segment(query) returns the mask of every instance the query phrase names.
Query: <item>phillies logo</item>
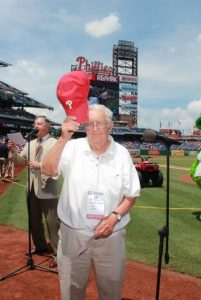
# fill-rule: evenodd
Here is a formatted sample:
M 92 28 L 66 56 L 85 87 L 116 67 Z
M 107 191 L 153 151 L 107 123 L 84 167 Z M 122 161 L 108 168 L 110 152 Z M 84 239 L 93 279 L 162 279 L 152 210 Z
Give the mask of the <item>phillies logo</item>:
M 66 104 L 69 108 L 71 111 L 72 108 L 72 104 L 74 103 L 70 100 L 68 100 L 67 99 Z

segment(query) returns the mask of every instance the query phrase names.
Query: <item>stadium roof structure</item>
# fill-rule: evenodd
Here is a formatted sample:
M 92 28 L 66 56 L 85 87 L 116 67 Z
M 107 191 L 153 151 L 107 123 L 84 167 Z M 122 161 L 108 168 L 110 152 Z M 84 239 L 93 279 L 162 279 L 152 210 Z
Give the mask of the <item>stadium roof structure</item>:
M 20 107 L 27 107 L 42 108 L 46 109 L 53 110 L 53 107 L 46 105 L 28 96 L 28 93 L 22 91 L 4 82 L 0 81 L 0 101 L 7 101 L 11 103 L 12 103 L 13 106 Z
M 0 67 L 4 67 L 11 66 L 11 64 L 5 62 L 0 60 Z
M 55 109 L 51 106 L 49 106 L 42 103 L 33 98 L 29 97 L 28 93 L 20 90 L 0 80 L 0 134 L 5 135 L 10 132 L 20 131 L 24 134 L 26 134 L 32 130 L 33 130 L 33 126 L 34 122 L 36 116 L 32 113 L 30 113 L 23 108 L 39 108 L 53 110 Z M 0 67 L 4 67 L 13 66 L 10 64 L 0 60 Z M 49 122 L 53 126 L 60 126 L 60 124 L 52 121 Z

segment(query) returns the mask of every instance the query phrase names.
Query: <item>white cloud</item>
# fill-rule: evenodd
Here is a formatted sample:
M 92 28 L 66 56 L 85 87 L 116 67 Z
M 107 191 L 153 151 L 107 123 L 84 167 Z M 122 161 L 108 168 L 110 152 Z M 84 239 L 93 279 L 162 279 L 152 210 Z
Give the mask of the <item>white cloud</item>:
M 90 35 L 96 38 L 99 38 L 110 34 L 120 29 L 121 28 L 121 24 L 119 23 L 119 19 L 116 15 L 112 14 L 107 17 L 102 18 L 101 20 L 97 20 L 85 23 L 85 32 Z
M 46 73 L 44 69 L 37 64 L 36 62 L 30 61 L 23 59 L 17 61 L 14 68 L 9 68 L 10 75 L 11 74 L 16 75 L 31 76 L 32 79 L 38 79 L 46 77 Z
M 195 100 L 189 103 L 187 107 L 187 111 L 193 116 L 197 116 L 197 118 L 200 114 L 201 116 L 201 99 L 197 100 Z
M 190 134 L 195 124 L 195 120 L 200 116 L 201 112 L 201 99 L 198 100 L 194 100 L 189 103 L 186 108 L 177 107 L 175 108 L 167 108 L 159 109 L 155 108 L 151 109 L 145 109 L 139 106 L 138 111 L 138 126 L 141 127 L 154 129 L 158 131 L 161 123 L 163 128 L 170 128 L 179 129 L 185 134 Z

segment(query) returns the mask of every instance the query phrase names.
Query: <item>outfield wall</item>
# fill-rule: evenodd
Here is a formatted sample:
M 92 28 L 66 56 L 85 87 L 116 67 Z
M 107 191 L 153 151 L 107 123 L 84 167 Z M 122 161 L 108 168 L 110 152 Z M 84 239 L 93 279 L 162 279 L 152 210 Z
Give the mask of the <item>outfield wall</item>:
M 153 156 L 166 155 L 166 149 L 161 150 L 159 149 L 128 149 L 131 155 L 142 155 Z M 198 156 L 196 155 L 200 152 L 195 150 L 194 151 L 184 150 L 171 150 L 171 151 L 170 155 L 179 156 Z

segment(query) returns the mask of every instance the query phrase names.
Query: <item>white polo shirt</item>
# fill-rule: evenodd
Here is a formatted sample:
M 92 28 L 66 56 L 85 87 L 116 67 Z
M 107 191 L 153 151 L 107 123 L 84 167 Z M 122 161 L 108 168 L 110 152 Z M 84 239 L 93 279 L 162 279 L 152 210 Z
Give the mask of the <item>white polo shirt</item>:
M 136 197 L 140 195 L 140 185 L 138 175 L 128 151 L 125 147 L 115 142 L 112 137 L 109 137 L 111 141 L 110 145 L 106 152 L 101 156 L 97 156 L 90 148 L 87 137 L 86 138 L 72 139 L 66 144 L 62 153 L 58 168 L 58 174 L 63 176 L 63 185 L 58 206 L 58 215 L 61 221 L 72 228 L 77 229 L 83 229 L 91 231 L 100 220 L 92 219 L 87 219 L 87 210 L 90 191 L 94 191 L 103 195 L 104 209 L 104 216 L 108 215 L 122 202 L 123 196 Z M 122 217 L 121 221 L 116 224 L 114 230 L 118 230 L 124 227 L 129 222 L 130 218 L 128 213 Z

